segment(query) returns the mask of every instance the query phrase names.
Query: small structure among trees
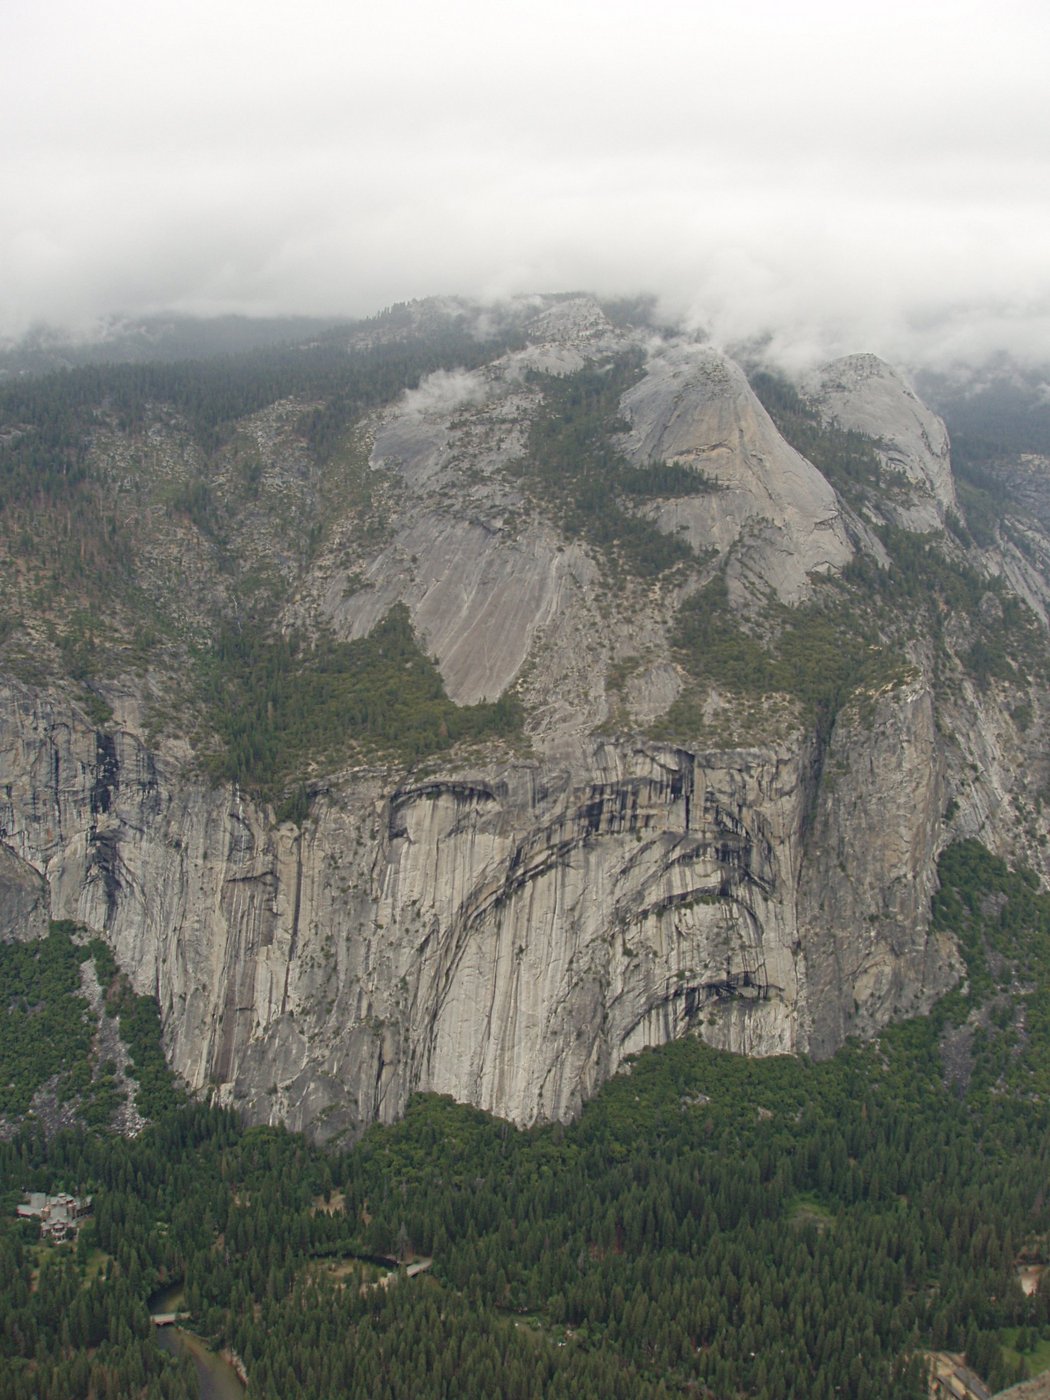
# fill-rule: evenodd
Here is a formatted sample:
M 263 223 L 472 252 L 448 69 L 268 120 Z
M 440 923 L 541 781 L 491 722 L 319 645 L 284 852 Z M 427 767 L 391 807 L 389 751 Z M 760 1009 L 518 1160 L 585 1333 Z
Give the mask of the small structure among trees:
M 92 1200 L 90 1196 L 80 1198 L 61 1192 L 53 1196 L 42 1192 L 27 1192 L 25 1201 L 17 1206 L 17 1215 L 22 1218 L 39 1218 L 42 1238 L 60 1241 L 75 1238 L 85 1217 L 92 1212 Z

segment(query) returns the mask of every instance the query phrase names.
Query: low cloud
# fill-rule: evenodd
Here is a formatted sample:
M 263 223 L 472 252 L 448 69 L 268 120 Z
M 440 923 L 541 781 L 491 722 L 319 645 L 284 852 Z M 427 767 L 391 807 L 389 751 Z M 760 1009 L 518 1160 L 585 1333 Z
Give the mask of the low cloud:
M 0 255 L 6 274 L 0 334 L 16 334 L 38 321 L 80 325 L 115 312 L 368 314 L 392 302 L 441 293 L 485 297 L 586 288 L 608 296 L 653 291 L 667 314 L 706 328 L 721 344 L 763 338 L 769 354 L 788 366 L 859 348 L 916 364 L 977 357 L 998 348 L 1035 358 L 1050 330 L 1049 175 L 1045 138 L 1050 101 L 1042 67 L 1050 36 L 1046 7 L 1014 0 L 910 6 L 891 0 L 862 16 L 813 0 L 789 8 L 758 0 L 734 8 L 578 0 L 494 7 L 467 0 L 440 7 L 397 0 L 364 17 L 332 0 L 314 0 L 294 10 L 270 0 L 132 7 L 130 0 L 60 1 L 44 10 L 13 0 L 0 20 L 0 188 Z
M 404 413 L 422 417 L 433 416 L 446 416 L 465 406 L 481 404 L 488 395 L 487 385 L 479 375 L 463 370 L 446 371 L 438 370 L 425 377 L 416 388 L 405 392 L 402 405 Z

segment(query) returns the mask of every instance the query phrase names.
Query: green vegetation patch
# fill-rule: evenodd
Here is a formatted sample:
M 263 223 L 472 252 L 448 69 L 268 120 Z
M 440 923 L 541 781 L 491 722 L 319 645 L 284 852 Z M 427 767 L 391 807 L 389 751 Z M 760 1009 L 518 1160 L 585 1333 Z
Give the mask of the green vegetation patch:
M 520 703 L 511 694 L 489 703 L 458 707 L 447 696 L 436 664 L 421 651 L 404 604 L 397 604 L 365 639 L 342 643 L 322 636 L 314 645 L 248 622 L 222 632 L 208 670 L 207 693 L 212 721 L 223 746 L 209 764 L 214 777 L 239 783 L 271 801 L 292 788 L 311 762 L 333 761 L 358 747 L 412 761 L 462 742 L 518 734 L 521 722 Z
M 89 1059 L 93 1026 L 80 990 L 80 967 L 88 952 L 72 943 L 72 925 L 55 922 L 46 938 L 34 942 L 0 942 L 0 985 L 5 1011 L 0 1017 L 0 1114 L 19 1117 L 28 1111 L 35 1092 L 54 1076 L 60 1076 L 58 1095 L 60 1101 L 74 1097 L 86 1071 L 90 1083 Z
M 1020 1326 L 1004 1329 L 1002 1333 L 1002 1356 L 1008 1368 L 1032 1377 L 1041 1375 L 1050 1369 L 1050 1335 L 1044 1335 L 1045 1330 L 1037 1327 Z
M 870 629 L 834 584 L 824 584 L 818 600 L 792 609 L 773 602 L 751 624 L 730 606 L 725 576 L 721 573 L 680 605 L 671 639 L 676 657 L 701 692 L 713 686 L 741 696 L 764 697 L 784 694 L 801 704 L 804 716 L 826 730 L 843 704 L 854 694 L 868 692 L 901 679 L 906 670 L 898 652 L 872 641 Z M 696 724 L 696 696 L 688 688 L 660 722 L 660 732 L 679 733 Z
M 953 557 L 937 537 L 885 526 L 877 532 L 892 561 L 889 568 L 882 568 L 867 556 L 857 556 L 843 572 L 843 583 L 901 617 L 922 618 L 942 656 L 945 628 L 962 617 L 973 640 L 959 659 L 978 685 L 985 686 L 994 678 L 1018 684 L 1034 673 L 1046 676 L 1050 671 L 1050 657 L 1046 637 L 1030 608 L 998 577 L 986 577 L 962 559 Z
M 930 1032 L 941 1037 L 942 1054 L 962 1046 L 962 1058 L 953 1071 L 970 1095 L 1026 1095 L 1050 1103 L 1050 897 L 1042 892 L 1032 871 L 1013 871 L 974 840 L 953 844 L 940 859 L 941 887 L 933 903 L 933 927 L 956 936 L 966 964 L 966 984 L 936 1006 L 929 1020 Z
M 959 438 L 952 434 L 952 468 L 957 498 L 963 513 L 963 538 L 982 548 L 992 547 L 996 543 L 998 532 L 1008 512 L 1008 495 L 988 463 L 996 458 L 994 450 L 965 436 Z
M 794 1227 L 801 1229 L 813 1227 L 818 1233 L 834 1225 L 834 1213 L 811 1192 L 800 1196 L 790 1208 L 786 1217 Z
M 714 489 L 712 482 L 700 473 L 675 463 L 655 463 L 642 467 L 631 466 L 615 443 L 615 436 L 629 426 L 619 416 L 620 397 L 644 372 L 641 354 L 624 356 L 601 368 L 589 367 L 567 376 L 535 375 L 533 381 L 543 387 L 544 407 L 532 424 L 526 456 L 516 469 L 526 486 L 570 538 L 585 540 L 613 570 L 652 580 L 697 557 L 687 543 L 663 532 L 632 509 L 646 500 L 697 495 Z
M 123 1097 L 114 1064 L 98 1064 L 94 1046 L 96 1023 L 80 990 L 80 968 L 87 958 L 93 958 L 109 1016 L 119 1018 L 118 1033 L 129 1050 L 130 1072 L 138 1084 L 137 1105 L 143 1115 L 154 1120 L 183 1101 L 163 1055 L 158 1008 L 155 998 L 135 995 L 106 944 L 96 937 L 83 945 L 74 940 L 79 927 L 71 921 L 56 921 L 45 939 L 29 942 L 0 943 L 0 985 L 4 987 L 5 1013 L 0 1019 L 0 1113 L 15 1121 L 29 1113 L 36 1091 L 50 1085 L 56 1104 L 75 1108 L 76 1117 L 86 1128 L 107 1129 Z
M 799 703 L 802 717 L 826 733 L 845 702 L 902 681 L 908 673 L 906 646 L 920 634 L 931 641 L 941 682 L 948 685 L 959 675 L 954 658 L 980 688 L 996 680 L 1023 686 L 1032 674 L 1050 675 L 1050 647 L 1032 611 L 1000 579 L 984 577 L 936 538 L 887 526 L 877 531 L 890 559 L 886 567 L 867 555 L 857 555 L 838 577 L 816 580 L 812 600 L 792 609 L 773 600 L 749 619 L 730 605 L 725 575 L 720 573 L 680 605 L 671 637 L 677 660 L 692 682 L 654 729 L 663 738 L 700 733 L 702 700 L 712 687 L 760 702 L 777 694 Z M 968 645 L 958 650 L 958 634 L 950 629 L 965 617 Z M 1021 723 L 1027 714 L 1023 705 L 1016 707 Z M 745 709 L 736 718 L 747 721 Z
M 120 975 L 107 994 L 107 1014 L 119 1017 L 119 1034 L 129 1053 L 129 1072 L 137 1084 L 135 1102 L 139 1112 L 148 1119 L 156 1120 L 174 1110 L 186 1099 L 169 1068 L 163 1053 L 159 1009 L 156 998 L 146 995 L 135 995 L 126 977 Z

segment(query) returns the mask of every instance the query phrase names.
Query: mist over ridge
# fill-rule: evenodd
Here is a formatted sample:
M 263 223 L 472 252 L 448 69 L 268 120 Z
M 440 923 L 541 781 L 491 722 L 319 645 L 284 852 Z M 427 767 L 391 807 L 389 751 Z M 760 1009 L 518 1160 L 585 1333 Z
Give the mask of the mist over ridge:
M 979 362 L 996 352 L 1037 359 L 1050 339 L 1045 56 L 1049 36 L 1046 9 L 1029 3 L 906 6 L 897 0 L 855 15 L 809 0 L 787 13 L 765 0 L 729 12 L 659 0 L 640 15 L 634 6 L 537 3 L 493 13 L 471 0 L 439 14 L 415 0 L 399 0 L 364 18 L 323 0 L 295 12 L 231 0 L 219 16 L 199 2 L 155 7 L 148 21 L 126 0 L 112 0 L 90 11 L 64 0 L 44 16 L 16 3 L 0 19 L 0 116 L 10 137 L 0 155 L 0 258 L 7 274 L 0 335 L 18 336 L 39 323 L 84 329 L 111 315 L 369 316 L 380 306 L 441 294 L 485 300 L 586 287 L 605 298 L 647 288 L 670 318 L 707 330 L 720 346 L 767 336 L 770 356 L 792 369 L 861 349 L 913 367 Z

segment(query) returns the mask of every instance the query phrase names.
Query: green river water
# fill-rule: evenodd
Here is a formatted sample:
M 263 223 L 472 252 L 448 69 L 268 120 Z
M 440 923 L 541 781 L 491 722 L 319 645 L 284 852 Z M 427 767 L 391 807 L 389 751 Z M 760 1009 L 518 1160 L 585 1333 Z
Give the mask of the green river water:
M 175 1356 L 191 1358 L 197 1374 L 200 1400 L 244 1400 L 245 1388 L 231 1365 L 206 1346 L 196 1335 L 182 1327 L 172 1325 L 155 1328 L 157 1344 Z M 183 1304 L 181 1285 L 154 1295 L 149 1304 L 151 1313 L 178 1312 Z
M 177 1356 L 188 1357 L 193 1361 L 196 1370 L 201 1400 L 244 1400 L 245 1389 L 236 1373 L 228 1363 L 214 1353 L 196 1336 L 180 1327 L 168 1326 L 157 1329 L 157 1341 L 162 1348 Z

